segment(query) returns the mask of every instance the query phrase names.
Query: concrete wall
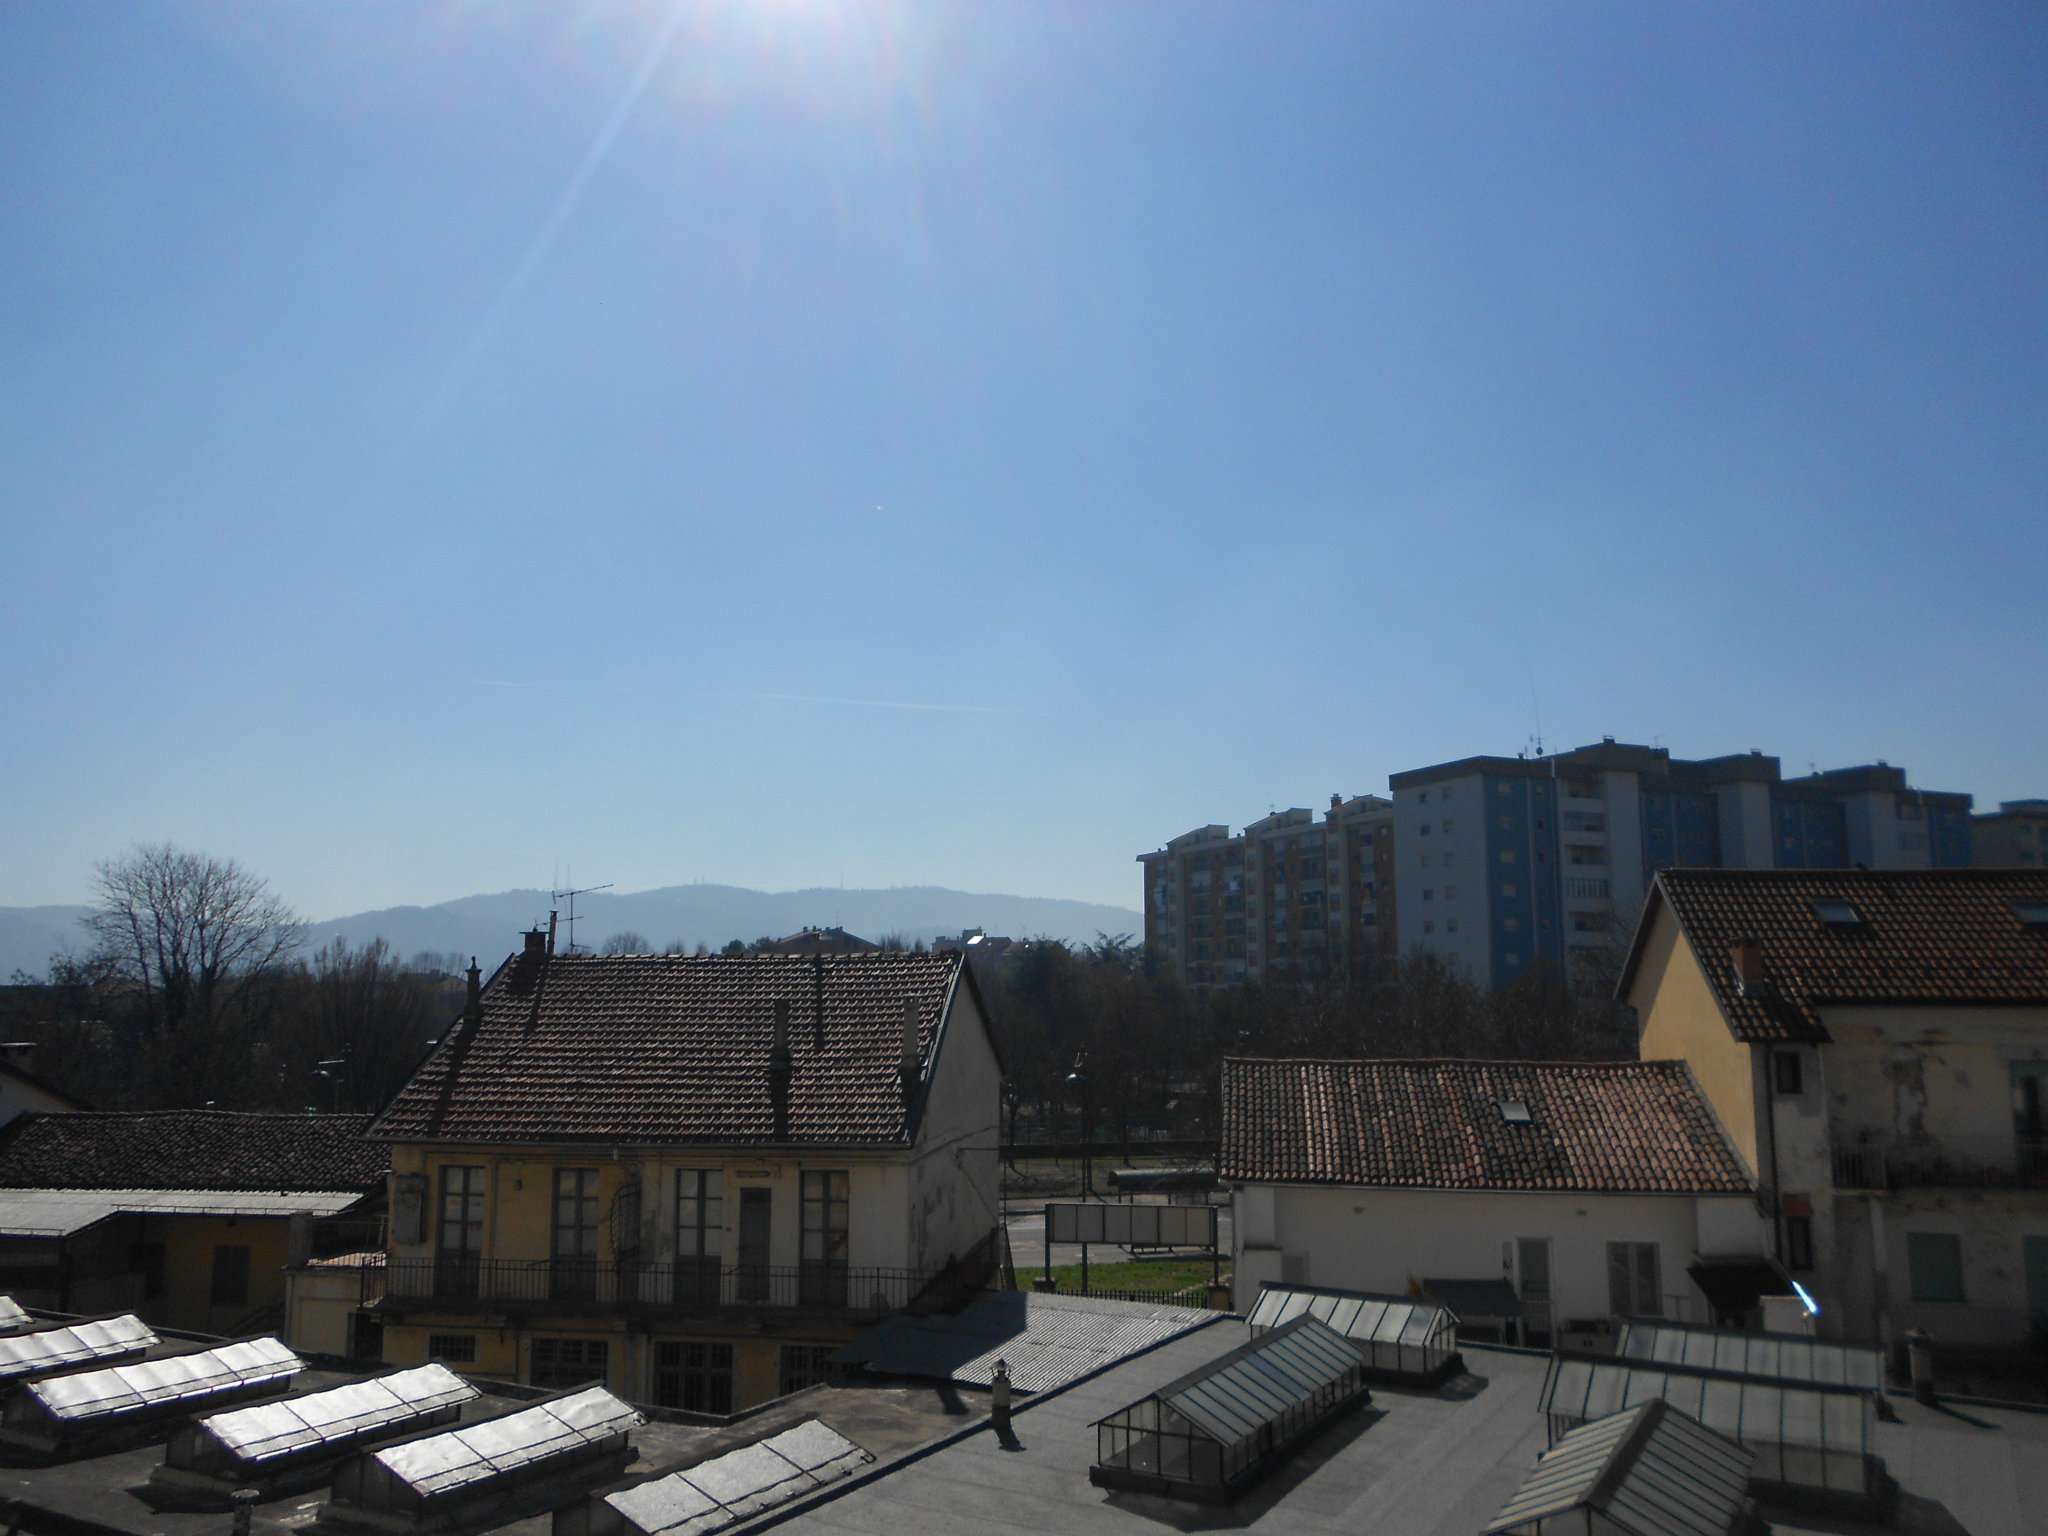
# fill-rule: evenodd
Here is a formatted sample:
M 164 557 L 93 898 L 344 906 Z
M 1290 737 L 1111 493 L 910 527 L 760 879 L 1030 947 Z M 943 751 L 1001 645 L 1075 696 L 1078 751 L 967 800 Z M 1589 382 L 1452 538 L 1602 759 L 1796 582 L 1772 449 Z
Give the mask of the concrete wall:
M 1483 985 L 1491 984 L 1490 913 L 1484 778 L 1477 773 L 1393 792 L 1394 917 L 1402 950 L 1422 950 L 1445 955 L 1467 976 Z M 1455 896 L 1446 896 L 1446 887 L 1456 887 Z
M 1609 1312 L 1607 1242 L 1655 1242 L 1667 1313 L 1705 1322 L 1706 1303 L 1685 1271 L 1710 1231 L 1718 1252 L 1762 1252 L 1766 1234 L 1747 1197 L 1704 1201 L 1692 1196 L 1616 1196 L 1256 1186 L 1240 1191 L 1236 1208 L 1237 1306 L 1249 1306 L 1260 1280 L 1283 1278 L 1342 1288 L 1404 1293 L 1426 1278 L 1506 1279 L 1519 1289 L 1517 1238 L 1550 1240 L 1552 1304 L 1557 1319 L 1605 1317 Z M 1271 1231 L 1262 1230 L 1260 1203 L 1271 1200 Z M 1719 1207 L 1703 1221 L 1700 1207 Z
M 902 1250 L 909 1254 L 908 1267 L 926 1272 L 967 1254 L 1001 1222 L 999 1168 L 1001 1069 L 986 1026 L 969 986 L 960 983 L 927 1074 L 923 1116 L 902 1202 L 908 1228 Z

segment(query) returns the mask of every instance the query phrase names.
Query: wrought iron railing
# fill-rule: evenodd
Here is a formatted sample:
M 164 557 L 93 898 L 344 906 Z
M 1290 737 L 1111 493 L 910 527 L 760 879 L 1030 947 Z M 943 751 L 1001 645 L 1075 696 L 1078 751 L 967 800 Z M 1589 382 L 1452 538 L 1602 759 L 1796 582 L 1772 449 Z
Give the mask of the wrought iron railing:
M 691 1313 L 770 1308 L 883 1313 L 908 1307 L 936 1276 L 907 1270 L 843 1265 L 754 1266 L 590 1260 L 482 1260 L 444 1257 L 437 1258 L 394 1258 L 382 1273 L 382 1292 L 387 1301 L 459 1306 L 479 1303 L 621 1310 L 642 1309 Z
M 1841 1189 L 1887 1190 L 1916 1187 L 2048 1188 L 2048 1137 L 2007 1135 L 1929 1138 L 1912 1140 L 1868 1139 L 1837 1144 L 1832 1151 L 1834 1185 Z

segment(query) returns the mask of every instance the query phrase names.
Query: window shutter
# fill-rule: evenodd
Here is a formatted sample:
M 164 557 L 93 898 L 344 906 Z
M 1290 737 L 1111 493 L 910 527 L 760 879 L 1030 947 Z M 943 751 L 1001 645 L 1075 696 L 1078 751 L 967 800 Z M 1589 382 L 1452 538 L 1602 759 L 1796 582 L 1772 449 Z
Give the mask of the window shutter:
M 1661 1315 L 1661 1290 L 1657 1246 L 1652 1243 L 1636 1245 L 1637 1279 L 1637 1310 L 1644 1315 Z
M 1611 1243 L 1607 1247 L 1611 1313 L 1620 1316 L 1628 1315 L 1633 1309 L 1630 1304 L 1631 1270 L 1627 1244 Z

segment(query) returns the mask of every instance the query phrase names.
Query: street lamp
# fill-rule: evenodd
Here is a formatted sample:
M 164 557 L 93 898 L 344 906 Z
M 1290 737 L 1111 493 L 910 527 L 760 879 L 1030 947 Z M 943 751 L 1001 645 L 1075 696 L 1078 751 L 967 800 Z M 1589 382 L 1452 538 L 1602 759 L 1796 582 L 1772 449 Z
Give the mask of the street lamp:
M 1077 1051 L 1072 1070 L 1065 1079 L 1067 1086 L 1081 1096 L 1083 1115 L 1083 1197 L 1092 1195 L 1092 1096 L 1085 1070 L 1085 1051 Z

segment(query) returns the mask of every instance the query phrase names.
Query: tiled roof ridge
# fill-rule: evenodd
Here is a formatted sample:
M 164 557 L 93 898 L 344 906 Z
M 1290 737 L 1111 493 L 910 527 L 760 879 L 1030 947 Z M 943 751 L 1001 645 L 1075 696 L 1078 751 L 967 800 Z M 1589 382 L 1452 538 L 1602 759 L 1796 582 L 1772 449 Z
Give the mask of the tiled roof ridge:
M 1782 882 L 1844 879 L 1892 882 L 1911 880 L 1999 880 L 2017 877 L 2039 879 L 2048 871 L 2017 866 L 1748 868 L 1713 866 L 1677 866 L 1658 869 L 1657 877 L 1687 881 Z
M 1671 1059 L 1591 1059 L 1433 1056 L 1327 1057 L 1305 1056 L 1271 1057 L 1233 1056 L 1221 1058 L 1227 1064 L 1286 1066 L 1444 1066 L 1477 1067 L 1493 1066 L 1550 1068 L 1659 1069 L 1686 1065 L 1683 1061 Z
M 170 1108 L 166 1109 L 130 1110 L 29 1111 L 17 1118 L 24 1120 L 32 1118 L 82 1122 L 122 1119 L 204 1118 L 217 1119 L 229 1118 L 282 1120 L 300 1123 L 315 1121 L 358 1121 L 367 1123 L 373 1116 L 368 1112 L 253 1110 L 205 1108 Z

